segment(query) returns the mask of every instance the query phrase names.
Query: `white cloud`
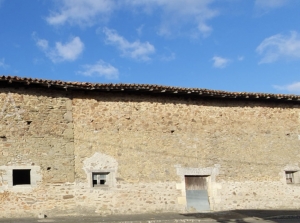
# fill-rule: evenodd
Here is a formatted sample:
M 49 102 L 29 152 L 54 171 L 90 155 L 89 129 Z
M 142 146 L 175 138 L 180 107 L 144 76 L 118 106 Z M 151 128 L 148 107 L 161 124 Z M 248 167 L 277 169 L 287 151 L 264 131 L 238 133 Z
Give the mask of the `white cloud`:
M 74 61 L 79 57 L 82 52 L 84 48 L 84 44 L 80 39 L 79 37 L 75 37 L 73 38 L 68 42 L 64 44 L 60 42 L 56 42 L 54 47 L 49 47 L 48 41 L 44 39 L 39 39 L 36 34 L 37 33 L 33 33 L 33 37 L 36 42 L 36 45 L 44 52 L 47 57 L 51 59 L 51 61 L 55 63 L 59 62 L 68 61 Z
M 5 69 L 9 67 L 10 66 L 5 63 L 5 59 L 3 58 L 1 58 L 0 61 L 0 67 L 4 68 Z
M 179 32 L 190 25 L 194 27 L 189 30 L 183 30 L 195 35 L 195 30 L 206 36 L 213 30 L 207 23 L 208 20 L 213 18 L 217 16 L 218 14 L 217 10 L 210 9 L 210 4 L 214 2 L 214 0 L 178 0 L 174 1 L 166 0 L 127 0 L 125 3 L 135 9 L 139 7 L 143 8 L 145 12 L 158 11 L 162 11 L 162 20 L 160 26 L 159 34 L 169 36 L 177 32 Z
M 36 45 L 41 49 L 45 51 L 46 50 L 47 50 L 49 46 L 48 45 L 48 41 L 44 39 L 37 39 L 36 41 Z
M 282 90 L 287 91 L 290 93 L 294 93 L 299 94 L 300 92 L 300 82 L 296 82 L 288 85 L 278 86 L 280 85 L 273 85 L 274 88 L 278 90 Z
M 82 52 L 84 48 L 84 44 L 81 41 L 79 37 L 74 37 L 71 41 L 65 44 L 63 44 L 60 42 L 56 42 L 55 51 L 55 57 L 59 58 L 58 59 L 58 60 L 62 59 L 61 60 L 73 61 L 77 59 L 78 57 Z
M 142 25 L 137 28 L 136 30 L 138 35 L 141 36 L 143 31 L 144 25 L 143 23 Z
M 215 56 L 211 59 L 214 61 L 213 66 L 217 68 L 225 68 L 228 64 L 230 61 L 229 59 L 220 57 L 219 56 Z
M 286 0 L 256 0 L 255 3 L 255 7 L 261 8 L 264 9 L 270 9 L 282 7 L 283 5 L 287 4 L 288 1 Z
M 164 61 L 171 61 L 176 59 L 176 54 L 172 52 L 170 55 L 165 55 L 161 56 L 161 60 Z
M 96 64 L 90 65 L 85 65 L 82 67 L 86 70 L 82 71 L 77 72 L 85 76 L 103 76 L 108 79 L 117 79 L 119 74 L 119 73 L 118 69 L 107 63 L 101 60 L 99 60 Z
M 73 25 L 92 25 L 99 19 L 106 19 L 115 7 L 115 2 L 110 0 L 60 0 L 59 9 L 55 12 L 51 12 L 49 17 L 46 18 L 47 22 L 52 25 L 62 25 L 66 23 L 69 23 Z
M 138 60 L 146 61 L 150 59 L 149 55 L 155 53 L 155 47 L 148 42 L 143 43 L 138 40 L 134 41 L 135 42 L 130 42 L 123 37 L 118 34 L 115 30 L 104 28 L 103 31 L 106 36 L 106 43 L 112 45 L 116 47 L 121 51 L 123 56 L 129 57 Z
M 238 56 L 237 60 L 239 61 L 243 61 L 244 60 L 244 56 Z
M 256 52 L 261 55 L 262 55 L 262 58 L 259 63 L 261 64 L 264 63 L 271 63 L 283 58 L 290 59 L 300 59 L 300 36 L 297 32 L 293 31 L 288 35 L 284 35 L 278 34 L 270 37 L 263 40 L 261 44 L 257 47 Z
M 283 7 L 284 6 L 288 3 L 289 0 L 256 0 L 254 6 L 256 16 L 261 16 L 268 13 L 272 10 Z
M 59 3 L 58 8 L 50 13 L 50 14 L 46 19 L 49 24 L 54 25 L 62 25 L 68 23 L 72 25 L 79 25 L 81 26 L 92 25 L 100 21 L 107 20 L 109 19 L 111 13 L 117 10 L 128 10 L 138 12 L 147 12 L 148 16 L 152 14 L 151 12 L 158 11 L 161 16 L 158 34 L 170 36 L 184 31 L 190 35 L 196 36 L 200 33 L 206 37 L 213 30 L 207 23 L 207 21 L 217 16 L 218 14 L 217 10 L 211 8 L 210 5 L 216 0 L 145 0 L 121 0 L 117 1 L 107 0 L 60 0 Z

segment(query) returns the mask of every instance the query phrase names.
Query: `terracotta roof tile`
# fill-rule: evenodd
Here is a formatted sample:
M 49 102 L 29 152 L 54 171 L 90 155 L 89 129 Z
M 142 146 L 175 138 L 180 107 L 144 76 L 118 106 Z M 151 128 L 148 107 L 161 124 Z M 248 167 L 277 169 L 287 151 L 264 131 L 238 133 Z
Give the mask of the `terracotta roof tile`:
M 157 85 L 143 84 L 125 84 L 121 83 L 117 84 L 110 83 L 106 84 L 100 83 L 78 82 L 68 82 L 57 80 L 48 80 L 32 78 L 25 78 L 14 76 L 0 76 L 0 82 L 17 83 L 22 83 L 27 85 L 34 84 L 44 87 L 62 88 L 84 90 L 95 90 L 102 91 L 100 90 L 129 91 L 137 91 L 152 92 L 164 94 L 166 93 L 181 94 L 193 95 L 203 97 L 232 98 L 256 99 L 267 100 L 271 99 L 275 100 L 294 101 L 300 101 L 300 95 L 275 94 L 265 93 L 234 92 L 230 92 L 214 90 L 203 89 L 195 88 L 187 88 L 168 86 Z

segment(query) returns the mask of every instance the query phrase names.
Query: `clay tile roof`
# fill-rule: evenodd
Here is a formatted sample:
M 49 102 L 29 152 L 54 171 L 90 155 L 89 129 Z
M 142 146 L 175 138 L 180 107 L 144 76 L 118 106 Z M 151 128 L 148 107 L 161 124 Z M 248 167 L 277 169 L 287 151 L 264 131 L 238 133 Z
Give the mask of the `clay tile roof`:
M 214 90 L 195 88 L 187 88 L 168 86 L 157 85 L 143 84 L 125 84 L 121 83 L 117 84 L 109 83 L 108 84 L 102 83 L 75 82 L 67 82 L 58 80 L 54 80 L 34 79 L 30 78 L 13 76 L 0 76 L 0 82 L 5 82 L 10 84 L 14 83 L 23 84 L 29 86 L 33 84 L 36 86 L 51 88 L 61 88 L 79 90 L 108 91 L 106 90 L 121 91 L 127 91 L 140 92 L 140 91 L 152 93 L 165 94 L 171 94 L 190 95 L 202 97 L 230 98 L 248 99 L 270 100 L 296 101 L 300 103 L 300 95 L 275 94 L 265 93 L 234 92 L 230 92 Z

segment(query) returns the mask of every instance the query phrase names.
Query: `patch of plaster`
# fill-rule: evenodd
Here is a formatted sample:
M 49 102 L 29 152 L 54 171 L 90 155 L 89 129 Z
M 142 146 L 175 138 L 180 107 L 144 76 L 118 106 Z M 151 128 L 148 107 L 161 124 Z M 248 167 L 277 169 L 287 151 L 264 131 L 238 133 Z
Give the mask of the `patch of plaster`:
M 113 170 L 117 171 L 118 166 L 118 162 L 112 157 L 108 155 L 102 153 L 96 152 L 92 157 L 88 158 L 83 161 L 83 170 L 87 173 L 91 171 L 98 170 Z
M 31 166 L 27 165 L 29 166 L 0 166 L 0 172 L 2 172 L 2 175 L 0 183 L 1 183 L 0 187 L 0 191 L 3 190 L 9 190 L 13 192 L 26 192 L 26 193 L 35 188 L 41 183 L 42 179 L 41 171 L 39 166 Z M 30 185 L 23 185 L 13 186 L 13 181 L 12 177 L 14 168 L 15 169 L 31 169 L 30 176 L 31 181 Z
M 285 171 L 299 171 L 300 169 L 298 165 L 298 163 L 293 163 L 295 164 L 287 164 L 284 168 Z
M 116 183 L 116 175 L 118 167 L 118 162 L 112 157 L 108 155 L 102 153 L 96 152 L 93 156 L 88 158 L 83 161 L 83 168 L 82 168 L 85 172 L 87 176 L 87 183 L 89 183 L 85 186 L 92 188 L 93 187 L 92 182 L 92 173 L 95 172 L 109 172 L 109 174 L 107 177 L 107 181 L 109 188 L 111 188 L 115 187 Z
M 184 176 L 187 175 L 203 175 L 211 176 L 212 180 L 212 182 L 215 182 L 215 178 L 219 173 L 220 166 L 219 164 L 215 164 L 213 167 L 197 168 L 181 167 L 181 165 L 175 165 L 176 170 L 177 174 L 177 175 L 181 176 L 182 179 L 184 179 Z

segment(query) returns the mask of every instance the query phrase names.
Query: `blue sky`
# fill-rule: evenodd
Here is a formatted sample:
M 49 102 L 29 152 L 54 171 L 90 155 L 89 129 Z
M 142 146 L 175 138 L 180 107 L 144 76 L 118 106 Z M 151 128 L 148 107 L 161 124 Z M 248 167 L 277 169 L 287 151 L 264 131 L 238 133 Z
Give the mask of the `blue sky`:
M 259 92 L 300 94 L 300 1 L 294 0 L 33 0 L 29 1 L 19 0 L 0 0 L 0 74 L 27 77 L 71 81 L 110 83 L 139 83 L 204 88 L 219 90 L 242 92 Z

